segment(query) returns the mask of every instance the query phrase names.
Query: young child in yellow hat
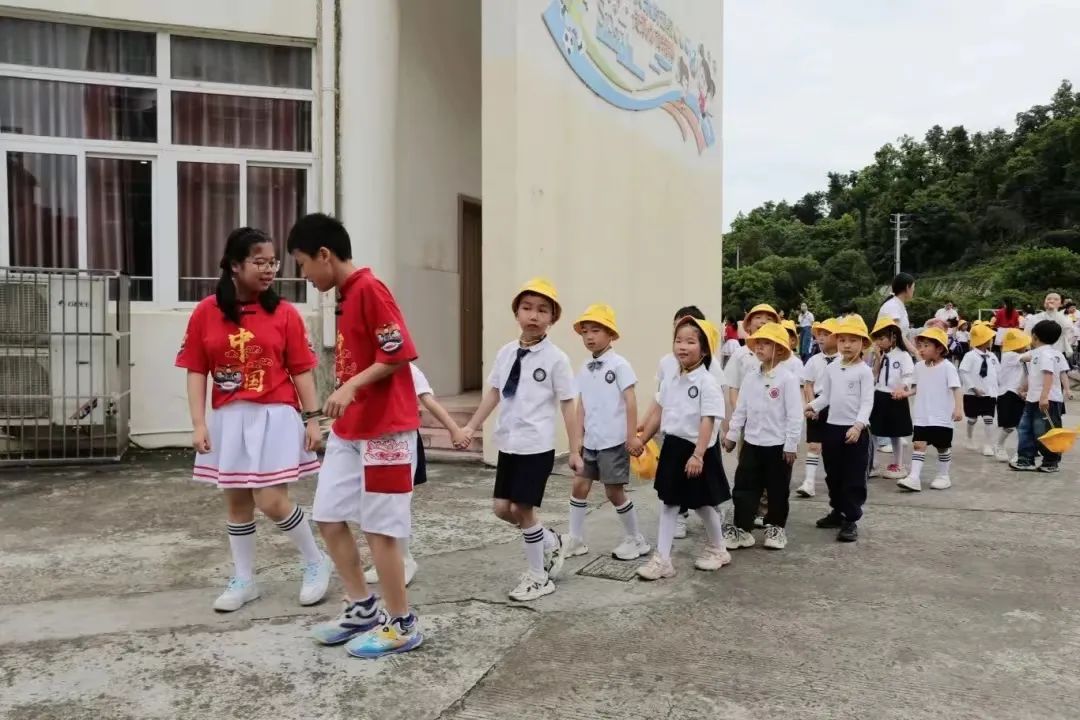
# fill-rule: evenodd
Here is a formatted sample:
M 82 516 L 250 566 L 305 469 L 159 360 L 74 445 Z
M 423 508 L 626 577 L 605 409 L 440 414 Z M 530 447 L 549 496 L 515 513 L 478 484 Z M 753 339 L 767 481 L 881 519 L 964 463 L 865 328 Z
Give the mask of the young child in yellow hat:
M 928 445 L 933 445 L 938 453 L 938 476 L 929 484 L 932 489 L 944 490 L 951 487 L 950 470 L 953 435 L 953 423 L 963 419 L 962 401 L 960 392 L 961 382 L 956 367 L 949 360 L 948 339 L 945 331 L 938 328 L 929 328 L 916 336 L 916 347 L 921 359 L 915 366 L 911 395 L 915 396 L 912 464 L 909 474 L 896 483 L 901 489 L 916 492 L 921 491 L 921 477 Z
M 984 425 L 984 441 L 981 454 L 988 457 L 994 457 L 993 440 L 993 428 L 997 397 L 999 393 L 999 361 L 992 351 L 992 347 L 995 337 L 995 332 L 985 325 L 976 325 L 971 332 L 971 349 L 964 356 L 959 367 L 963 396 L 964 414 L 967 419 L 966 435 L 969 446 L 972 450 L 978 450 L 978 444 L 973 435 L 975 426 L 981 417 Z
M 1017 328 L 1005 329 L 1002 336 L 1001 353 L 998 382 L 997 421 L 999 432 L 994 448 L 995 458 L 1000 462 L 1009 462 L 1010 455 L 1005 446 L 1008 437 L 1018 427 L 1024 408 L 1024 399 L 1022 390 L 1026 385 L 1026 368 L 1021 355 L 1028 353 L 1033 338 Z
M 822 393 L 823 379 L 826 368 L 838 358 L 836 339 L 834 332 L 838 322 L 830 317 L 816 326 L 813 331 L 815 341 L 822 352 L 811 356 L 804 366 L 802 382 L 804 400 L 807 405 Z M 828 407 L 815 418 L 806 418 L 806 440 L 808 448 L 805 464 L 805 475 L 802 483 L 795 493 L 800 497 L 807 498 L 815 496 L 816 474 L 821 461 L 820 456 L 828 414 Z
M 884 477 L 895 480 L 906 476 L 902 454 L 903 438 L 911 436 L 913 429 L 909 403 L 907 399 L 914 370 L 914 362 L 904 346 L 901 330 L 892 317 L 882 316 L 876 323 L 871 334 L 878 351 L 875 359 L 874 374 L 876 379 L 873 411 L 871 415 L 871 432 L 874 437 L 889 441 L 894 461 L 883 472 Z
M 758 367 L 746 374 L 724 443 L 724 449 L 732 453 L 740 436 L 744 437 L 735 478 L 734 500 L 736 529 L 724 541 L 730 550 L 754 546 L 755 513 L 763 493 L 768 491 L 768 505 L 764 521 L 764 548 L 780 550 L 787 546 L 786 526 L 789 510 L 790 478 L 801 434 L 803 407 L 798 376 L 782 366 L 793 354 L 785 329 L 775 324 L 766 324 L 746 341 L 760 363 Z
M 571 469 L 576 473 L 582 472 L 581 444 L 574 408 L 576 394 L 573 375 L 567 355 L 546 337 L 549 328 L 560 319 L 561 311 L 556 290 L 549 281 L 537 278 L 526 283 L 512 301 L 511 307 L 520 329 L 520 337 L 502 347 L 497 353 L 480 406 L 462 430 L 469 439 L 498 405 L 500 411 L 493 438 L 499 451 L 494 490 L 494 512 L 497 517 L 519 528 L 522 532 L 528 568 L 509 595 L 515 601 L 532 601 L 555 591 L 553 580 L 560 575 L 565 558 L 561 538 L 550 529 L 545 529 L 535 509 L 541 507 L 547 481 L 554 467 L 556 417 L 561 412 L 569 440 Z
M 822 455 L 825 467 L 831 510 L 829 514 L 817 521 L 817 527 L 839 529 L 837 541 L 854 543 L 858 537 L 857 521 L 861 519 L 867 494 L 867 478 L 870 462 L 869 422 L 873 404 L 874 381 L 871 369 L 864 360 L 864 354 L 872 342 L 861 317 L 853 315 L 846 318 L 837 325 L 835 332 L 840 359 L 828 366 L 824 375 L 822 393 L 806 407 L 807 416 L 815 418 L 828 407 L 829 412 L 822 444 Z
M 608 305 L 598 304 L 588 307 L 573 325 L 592 357 L 581 367 L 576 379 L 578 393 L 576 434 L 583 438 L 582 456 L 584 465 L 574 478 L 570 501 L 569 534 L 565 539 L 564 556 L 573 557 L 586 554 L 585 529 L 588 495 L 595 480 L 603 483 L 606 495 L 624 527 L 624 539 L 611 553 L 616 559 L 630 561 L 649 554 L 651 547 L 639 530 L 637 511 L 624 489 L 630 480 L 629 454 L 640 454 L 643 446 L 637 435 L 636 377 L 630 363 L 611 347 L 619 337 L 614 310 Z

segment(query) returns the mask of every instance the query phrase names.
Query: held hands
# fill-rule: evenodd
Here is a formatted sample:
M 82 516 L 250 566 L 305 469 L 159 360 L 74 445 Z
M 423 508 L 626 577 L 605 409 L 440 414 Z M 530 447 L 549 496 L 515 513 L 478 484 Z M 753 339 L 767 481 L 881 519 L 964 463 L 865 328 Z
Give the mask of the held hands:
M 906 390 L 902 389 L 897 389 L 892 392 L 892 398 L 895 400 L 901 400 L 910 397 L 910 392 Z
M 569 467 L 578 477 L 584 472 L 584 462 L 580 453 L 575 452 L 570 454 L 569 459 Z
M 211 452 L 211 445 L 207 427 L 204 422 L 195 426 L 193 432 L 192 445 L 196 452 L 204 454 Z
M 626 446 L 628 451 L 631 456 L 638 457 L 644 452 L 644 444 L 641 439 L 641 438 L 636 435 L 627 440 Z
M 693 455 L 687 462 L 685 467 L 685 471 L 688 477 L 699 477 L 703 471 L 703 459 Z
M 356 389 L 347 382 L 338 388 L 329 396 L 324 405 L 323 411 L 326 416 L 335 419 L 341 417 L 344 413 L 347 406 L 353 402 L 356 394 Z
M 789 466 L 793 465 L 797 457 L 797 452 L 790 452 L 784 451 L 784 460 Z
M 818 414 L 809 403 L 804 408 L 804 413 L 807 418 L 814 420 L 818 420 Z
M 455 448 L 459 450 L 466 450 L 471 445 L 471 441 L 475 431 L 471 426 L 467 425 L 463 428 L 459 428 L 456 436 L 453 432 L 451 435 Z
M 729 453 L 733 452 L 736 446 L 736 442 L 731 440 L 724 439 L 722 442 L 723 449 Z
M 864 428 L 861 425 L 857 423 L 848 430 L 845 436 L 845 442 L 848 444 L 854 444 L 858 442 L 862 434 Z

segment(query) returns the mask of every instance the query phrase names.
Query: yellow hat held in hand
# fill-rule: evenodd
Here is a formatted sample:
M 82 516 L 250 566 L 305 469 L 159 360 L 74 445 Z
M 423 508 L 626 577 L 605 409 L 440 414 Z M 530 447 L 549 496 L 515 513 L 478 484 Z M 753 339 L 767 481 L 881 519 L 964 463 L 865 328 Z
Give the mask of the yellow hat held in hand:
M 971 330 L 971 336 L 970 341 L 971 347 L 976 348 L 980 347 L 989 342 L 992 342 L 996 335 L 995 331 L 985 325 L 977 324 Z
M 857 316 L 851 316 L 839 321 L 834 334 L 839 335 L 851 335 L 856 336 L 862 339 L 864 348 L 869 346 L 872 341 L 865 324 L 861 317 Z
M 1070 429 L 1064 428 L 1056 428 L 1052 429 L 1038 438 L 1039 442 L 1043 444 L 1049 451 L 1061 454 L 1070 450 L 1076 442 L 1077 436 L 1080 431 L 1080 427 Z
M 744 319 L 744 325 L 748 324 L 751 317 L 760 313 L 765 313 L 771 316 L 772 322 L 776 323 L 780 323 L 780 318 L 778 313 L 770 304 L 758 304 L 751 309 L 746 315 Z
M 887 328 L 892 327 L 900 328 L 893 318 L 887 316 L 883 316 L 878 319 L 870 333 L 871 337 L 875 336 Z
M 533 294 L 541 296 L 549 300 L 553 306 L 553 323 L 557 322 L 561 316 L 561 307 L 558 301 L 558 294 L 556 289 L 550 281 L 542 277 L 538 277 L 530 280 L 523 286 L 515 296 L 512 302 L 512 310 L 516 315 L 522 296 L 526 294 Z
M 719 333 L 715 325 L 708 321 L 695 318 L 691 316 L 687 316 L 679 319 L 676 323 L 675 328 L 676 335 L 679 328 L 687 324 L 692 324 L 698 327 L 705 334 L 708 344 L 707 353 L 711 356 L 715 357 L 719 343 Z
M 1002 347 L 1004 352 L 1013 352 L 1028 348 L 1032 342 L 1032 337 L 1017 328 L 1012 328 L 1007 330 L 1004 336 Z
M 925 330 L 917 335 L 915 339 L 924 338 L 933 341 L 937 343 L 947 350 L 948 348 L 948 339 L 945 331 L 936 327 L 925 329 Z
M 575 322 L 573 328 L 578 334 L 582 334 L 582 327 L 584 323 L 591 322 L 599 325 L 605 328 L 617 339 L 619 335 L 616 323 L 615 311 L 610 305 L 604 304 L 592 304 L 585 311 Z
M 756 332 L 748 338 L 746 342 L 748 347 L 753 350 L 758 343 L 765 342 L 771 342 L 778 346 L 778 351 L 776 357 L 777 362 L 783 361 L 792 355 L 789 345 L 788 331 L 782 325 L 775 323 L 768 323 L 763 326 Z

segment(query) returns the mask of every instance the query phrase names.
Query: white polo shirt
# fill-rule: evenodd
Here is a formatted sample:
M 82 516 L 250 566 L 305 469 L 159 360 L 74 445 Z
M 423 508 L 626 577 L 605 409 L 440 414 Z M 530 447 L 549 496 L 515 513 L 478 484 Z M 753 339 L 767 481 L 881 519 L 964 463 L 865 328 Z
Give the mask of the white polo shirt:
M 821 394 L 823 377 L 826 369 L 838 356 L 837 354 L 829 355 L 823 353 L 819 353 L 809 358 L 803 369 L 802 380 L 803 384 L 812 384 L 813 388 L 813 393 L 815 397 Z
M 954 427 L 953 415 L 955 404 L 953 390 L 962 386 L 956 367 L 950 361 L 941 361 L 929 368 L 923 360 L 915 365 L 913 383 L 916 389 L 913 417 L 914 426 L 923 427 L 943 427 L 950 428 Z
M 662 410 L 661 419 L 661 430 L 666 435 L 672 435 L 697 443 L 700 424 L 703 417 L 713 417 L 715 421 L 712 434 L 709 441 L 710 447 L 716 443 L 719 433 L 721 420 L 725 417 L 725 406 L 722 389 L 714 376 L 702 365 L 692 371 L 666 380 L 663 385 L 659 402 Z
M 737 441 L 742 430 L 745 442 L 761 447 L 771 447 L 783 445 L 786 452 L 796 452 L 800 438 L 803 419 L 803 402 L 797 376 L 779 367 L 767 375 L 763 373 L 760 365 L 749 373 L 744 379 L 737 403 L 730 422 L 727 439 L 733 442 Z
M 655 396 L 656 403 L 660 403 L 660 395 L 664 382 L 668 379 L 678 377 L 681 371 L 681 367 L 678 361 L 671 352 L 662 357 L 659 363 L 656 375 L 657 385 L 657 392 Z M 714 357 L 709 371 L 721 386 L 725 387 L 724 371 L 719 360 Z
M 973 349 L 965 354 L 960 364 L 958 372 L 961 379 L 961 385 L 966 395 L 974 395 L 976 390 L 981 391 L 984 395 L 997 398 L 999 391 L 999 362 L 993 353 Z M 985 358 L 987 366 L 987 377 L 981 377 L 981 367 Z
M 829 407 L 828 425 L 851 426 L 857 422 L 867 427 L 873 406 L 874 390 L 874 381 L 871 369 L 865 362 L 859 361 L 847 366 L 839 358 L 828 366 L 823 376 L 821 394 L 811 403 L 811 407 L 818 413 Z
M 433 394 L 432 388 L 428 380 L 422 371 L 417 367 L 415 363 L 410 362 L 409 364 L 416 395 L 418 398 L 426 394 Z
M 1049 400 L 1053 402 L 1063 402 L 1064 398 L 1059 374 L 1069 369 L 1064 356 L 1052 346 L 1044 345 L 1033 349 L 1027 369 L 1028 375 L 1028 381 L 1027 402 L 1040 402 L 1044 382 L 1051 382 Z M 1052 372 L 1052 377 L 1047 378 L 1047 371 Z
M 1009 392 L 1020 395 L 1020 388 L 1023 383 L 1026 371 L 1025 365 L 1021 360 L 1021 354 L 1014 351 L 1002 352 L 998 376 L 999 396 Z
M 804 365 L 799 356 L 794 353 L 783 361 L 778 366 L 793 375 L 800 384 L 804 369 Z M 760 368 L 760 361 L 758 364 L 758 371 Z
M 744 345 L 732 353 L 723 371 L 724 380 L 722 385 L 728 388 L 739 390 L 746 374 L 752 370 L 759 362 L 754 354 L 747 346 Z
M 910 332 L 910 323 L 908 313 L 904 302 L 894 296 L 886 300 L 880 308 L 878 312 L 878 319 L 885 317 L 893 318 L 900 328 L 904 337 L 908 336 Z
M 632 367 L 624 358 L 610 348 L 602 354 L 584 363 L 577 376 L 577 386 L 584 411 L 584 447 L 593 450 L 601 450 L 623 445 L 627 440 L 627 410 L 624 392 L 635 385 L 637 380 Z
M 893 348 L 886 355 L 882 362 L 882 366 L 875 382 L 875 390 L 890 393 L 911 384 L 914 370 L 914 360 L 908 352 L 899 348 Z
M 572 370 L 567 355 L 547 338 L 529 348 L 529 352 L 522 358 L 520 380 L 516 393 L 510 398 L 502 397 L 502 390 L 510 373 L 520 345 L 516 340 L 502 347 L 497 354 L 487 384 L 500 392 L 499 414 L 493 437 L 497 449 L 508 454 L 537 454 L 553 450 L 555 445 L 555 428 L 561 402 L 575 399 L 576 395 Z

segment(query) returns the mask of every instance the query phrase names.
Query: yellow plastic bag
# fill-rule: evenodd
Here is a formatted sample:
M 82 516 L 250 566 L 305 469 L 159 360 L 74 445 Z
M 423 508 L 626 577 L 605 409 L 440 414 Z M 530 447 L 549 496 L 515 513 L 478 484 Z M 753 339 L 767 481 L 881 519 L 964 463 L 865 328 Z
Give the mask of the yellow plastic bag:
M 658 465 L 659 453 L 659 447 L 655 441 L 650 440 L 645 446 L 641 455 L 636 457 L 630 456 L 630 465 L 632 473 L 642 482 L 650 481 L 655 478 Z

